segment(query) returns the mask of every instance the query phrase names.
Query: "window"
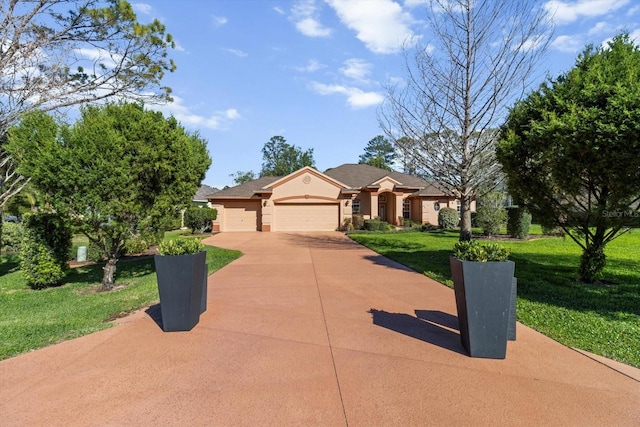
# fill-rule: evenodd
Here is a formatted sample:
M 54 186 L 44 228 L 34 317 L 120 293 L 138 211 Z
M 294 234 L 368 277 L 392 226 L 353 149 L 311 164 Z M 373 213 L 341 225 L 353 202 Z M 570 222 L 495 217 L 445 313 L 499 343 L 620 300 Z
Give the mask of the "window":
M 360 214 L 360 200 L 358 199 L 354 199 L 352 202 L 352 214 Z
M 457 208 L 456 208 L 459 215 L 461 211 L 461 203 L 459 200 L 457 203 Z
M 378 201 L 381 203 L 385 203 L 387 200 L 386 195 L 381 195 L 378 197 Z
M 410 219 L 411 217 L 411 203 L 409 199 L 404 199 L 403 204 L 403 218 L 406 219 Z

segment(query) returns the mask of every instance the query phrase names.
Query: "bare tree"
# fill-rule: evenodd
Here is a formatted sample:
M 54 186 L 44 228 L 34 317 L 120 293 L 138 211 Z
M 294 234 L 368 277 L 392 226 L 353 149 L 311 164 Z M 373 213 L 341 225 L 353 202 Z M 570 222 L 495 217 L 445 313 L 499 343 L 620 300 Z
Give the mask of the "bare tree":
M 387 136 L 396 143 L 398 150 L 415 162 L 414 167 L 441 184 L 444 190 L 459 197 L 461 202 L 461 223 L 460 240 L 471 239 L 471 201 L 494 188 L 500 178 L 500 169 L 495 157 L 498 129 L 508 112 L 508 106 L 521 97 L 531 82 L 535 64 L 546 50 L 552 35 L 551 18 L 533 1 L 511 0 L 427 0 L 427 33 L 417 43 L 405 46 L 406 82 L 398 85 L 389 85 L 386 100 L 379 112 L 379 121 Z
M 130 3 L 118 0 L 0 0 L 0 208 L 26 184 L 27 180 L 16 173 L 13 159 L 3 149 L 8 128 L 15 124 L 26 113 L 35 109 L 47 111 L 113 97 L 144 99 L 151 102 L 170 100 L 170 88 L 161 86 L 160 82 L 166 71 L 174 71 L 175 65 L 167 56 L 167 50 L 174 47 L 171 35 L 165 33 L 165 26 L 157 20 L 147 24 L 139 23 Z

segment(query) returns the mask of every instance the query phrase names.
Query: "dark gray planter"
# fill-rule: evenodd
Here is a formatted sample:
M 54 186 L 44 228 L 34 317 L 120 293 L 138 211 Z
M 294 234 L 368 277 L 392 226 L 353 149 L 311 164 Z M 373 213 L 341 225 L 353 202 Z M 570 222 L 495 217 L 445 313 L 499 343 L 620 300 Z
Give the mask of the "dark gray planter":
M 163 330 L 167 332 L 174 331 L 189 331 L 199 322 L 200 314 L 206 310 L 206 252 L 202 251 L 196 254 L 186 255 L 155 255 L 154 259 L 158 284 Z
M 453 279 L 461 340 L 463 346 L 471 357 L 499 359 L 504 359 L 506 355 L 507 338 L 511 334 L 515 340 L 515 294 L 512 299 L 516 283 L 514 276 L 515 265 L 514 261 L 494 262 L 482 262 L 462 261 L 454 257 L 450 257 L 450 265 Z M 508 328 L 512 322 L 512 331 Z

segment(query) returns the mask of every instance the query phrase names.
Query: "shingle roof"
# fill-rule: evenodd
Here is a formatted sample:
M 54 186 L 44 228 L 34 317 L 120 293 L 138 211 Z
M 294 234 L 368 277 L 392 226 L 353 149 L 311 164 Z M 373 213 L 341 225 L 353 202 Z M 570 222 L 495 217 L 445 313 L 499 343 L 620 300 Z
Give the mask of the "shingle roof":
M 250 198 L 258 191 L 268 186 L 272 183 L 281 178 L 282 177 L 266 176 L 236 186 L 221 190 L 208 197 L 210 199 L 239 198 Z
M 219 191 L 217 188 L 208 186 L 209 185 L 202 184 L 197 191 L 193 198 L 194 201 L 206 201 L 208 196 L 214 193 Z
M 325 175 L 346 185 L 348 189 L 359 189 L 374 186 L 374 183 L 387 176 L 399 183 L 399 186 L 404 187 L 412 188 L 416 190 L 415 195 L 441 195 L 445 193 L 432 183 L 416 176 L 394 171 L 390 171 L 365 164 L 346 164 L 330 169 L 324 172 Z M 239 198 L 250 198 L 256 195 L 260 190 L 269 189 L 270 185 L 283 177 L 266 176 L 243 184 L 218 191 L 207 197 L 209 200 L 216 199 Z
M 398 182 L 404 186 L 411 187 L 422 188 L 429 187 L 431 184 L 427 181 L 418 177 L 394 171 L 390 171 L 372 166 L 367 164 L 345 164 L 334 168 L 330 169 L 325 172 L 326 175 L 339 181 L 353 188 L 360 188 L 369 186 L 387 176 Z

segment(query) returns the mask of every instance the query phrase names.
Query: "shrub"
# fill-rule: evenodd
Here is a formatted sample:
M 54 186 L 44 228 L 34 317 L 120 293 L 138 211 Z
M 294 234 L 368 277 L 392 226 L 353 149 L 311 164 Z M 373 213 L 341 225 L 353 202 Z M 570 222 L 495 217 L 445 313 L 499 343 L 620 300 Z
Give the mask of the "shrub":
M 149 248 L 147 241 L 143 239 L 139 236 L 135 236 L 125 241 L 125 253 L 130 254 L 138 254 L 143 252 Z
M 482 244 L 474 240 L 470 241 L 463 241 L 457 242 L 454 246 L 453 255 L 457 258 L 464 261 L 489 262 L 490 261 L 504 261 L 508 259 L 509 254 L 509 250 L 495 243 L 486 243 Z
M 503 206 L 505 198 L 503 193 L 497 191 L 493 191 L 484 195 L 478 202 L 478 207 L 476 217 L 477 226 L 483 229 L 483 234 L 490 236 L 499 234 L 501 228 L 505 223 L 507 219 L 507 213 Z
M 515 207 L 511 207 L 507 209 L 508 214 L 507 229 L 507 233 L 512 237 L 520 239 L 526 239 L 528 236 L 531 223 L 531 215 L 525 208 Z
M 211 222 L 217 218 L 217 210 L 205 207 L 198 207 L 192 206 L 187 209 L 184 216 L 184 224 L 191 229 L 192 234 L 196 234 L 196 229 L 199 233 L 203 233 L 206 231 L 211 229 Z
M 429 231 L 433 231 L 438 229 L 438 227 L 429 223 L 426 223 L 421 225 L 420 230 L 423 232 Z
M 351 218 L 344 218 L 342 226 L 341 225 L 341 230 L 345 232 L 350 232 L 354 230 L 354 229 Z
M 87 249 L 87 259 L 88 261 L 97 262 L 104 261 L 105 259 L 102 251 L 96 243 L 92 242 L 90 242 Z
M 72 231 L 65 219 L 58 214 L 52 213 L 37 213 L 24 216 L 23 223 L 25 228 L 33 231 L 42 241 L 47 247 L 51 249 L 55 258 L 61 265 L 66 266 L 72 246 Z
M 24 234 L 24 228 L 21 223 L 5 222 L 2 225 L 2 232 L 1 236 L 2 240 L 2 250 L 7 251 L 18 251 Z
M 204 245 L 202 244 L 200 239 L 186 238 L 179 238 L 177 239 L 160 241 L 158 252 L 161 255 L 181 255 L 194 254 L 204 250 Z
M 370 231 L 385 231 L 389 229 L 390 228 L 389 224 L 383 221 L 382 221 L 378 218 L 374 219 L 366 220 L 364 222 L 364 229 Z
M 356 214 L 352 215 L 352 220 L 353 226 L 355 230 L 362 230 L 364 229 L 364 225 L 365 219 L 364 221 L 364 216 L 359 214 Z
M 459 222 L 458 213 L 456 209 L 446 207 L 439 210 L 438 215 L 438 225 L 440 229 L 450 230 L 456 228 Z
M 27 228 L 24 233 L 20 248 L 20 267 L 23 272 L 25 280 L 30 287 L 34 289 L 41 289 L 59 284 L 65 276 L 66 263 L 60 263 L 53 249 L 49 247 L 44 238 L 38 234 L 35 230 Z

